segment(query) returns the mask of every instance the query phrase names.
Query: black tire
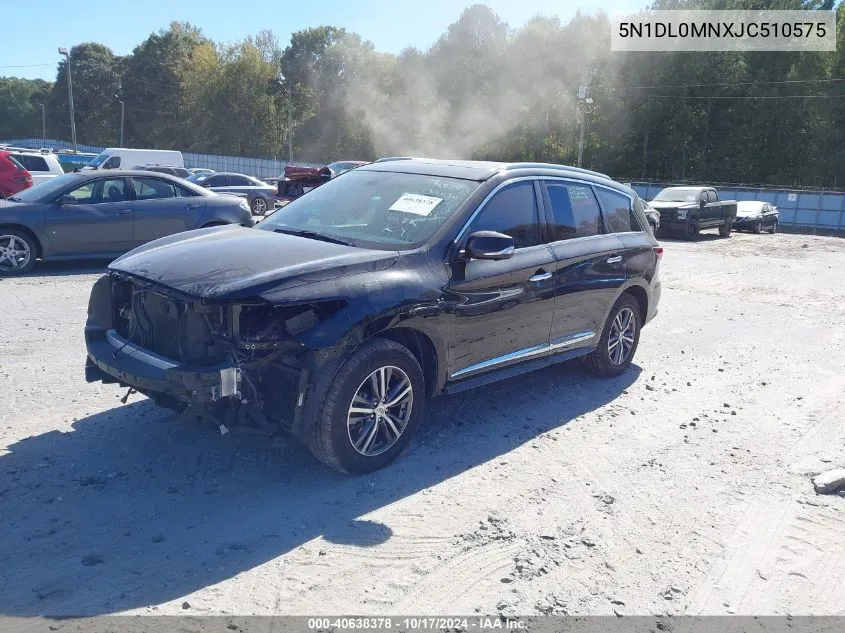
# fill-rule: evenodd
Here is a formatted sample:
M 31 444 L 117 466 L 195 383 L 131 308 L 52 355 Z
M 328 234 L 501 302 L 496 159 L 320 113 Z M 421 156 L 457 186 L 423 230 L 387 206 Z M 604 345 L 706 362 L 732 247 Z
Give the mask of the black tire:
M 776 220 L 772 225 L 770 229 L 770 233 L 774 235 L 777 231 L 778 222 Z
M 0 275 L 19 275 L 27 273 L 33 269 L 38 255 L 38 246 L 34 239 L 26 232 L 15 229 L 0 228 Z M 11 264 L 14 257 L 15 265 Z M 24 255 L 19 253 L 25 251 Z M 11 251 L 15 252 L 14 256 Z
M 626 293 L 621 296 L 614 305 L 610 312 L 595 350 L 582 358 L 590 372 L 601 377 L 612 377 L 620 375 L 629 367 L 635 355 L 638 344 L 641 326 L 641 319 L 640 308 L 637 302 L 631 295 Z M 611 342 L 611 334 L 614 329 L 614 324 L 618 316 L 630 314 L 633 321 L 633 342 L 627 354 L 621 362 L 617 362 L 612 358 L 609 346 Z
M 762 233 L 762 220 L 757 220 L 753 226 L 753 233 L 758 234 Z
M 686 240 L 693 240 L 699 237 L 700 230 L 700 226 L 697 219 L 693 218 L 687 220 L 684 236 Z
M 724 238 L 729 237 L 732 231 L 732 220 L 730 219 L 723 224 L 719 226 L 719 235 Z
M 264 198 L 258 196 L 253 199 L 250 205 L 251 209 L 253 215 L 264 215 L 267 211 L 269 206 L 267 202 Z
M 310 447 L 313 454 L 324 463 L 338 471 L 351 474 L 363 474 L 382 468 L 397 458 L 407 444 L 422 416 L 425 403 L 425 387 L 423 373 L 416 359 L 408 349 L 393 341 L 375 338 L 362 345 L 342 366 L 334 378 L 324 402 L 318 413 Z M 353 445 L 354 421 L 350 422 L 352 401 L 364 387 L 370 376 L 384 366 L 401 370 L 410 382 L 412 400 L 406 421 L 398 437 L 381 452 L 367 456 Z M 372 435 L 387 442 L 389 438 L 387 428 L 374 413 L 371 418 L 359 418 L 358 422 L 364 430 L 367 424 L 375 425 L 378 429 Z M 360 437 L 367 435 L 362 431 Z

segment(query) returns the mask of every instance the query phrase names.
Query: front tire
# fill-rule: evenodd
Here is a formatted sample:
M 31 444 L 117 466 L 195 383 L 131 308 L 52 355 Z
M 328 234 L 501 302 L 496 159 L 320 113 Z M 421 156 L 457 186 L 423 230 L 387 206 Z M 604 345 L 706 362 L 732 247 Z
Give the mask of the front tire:
M 37 256 L 37 246 L 33 238 L 23 231 L 12 229 L 0 229 L 0 274 L 19 275 L 31 271 L 35 264 Z
M 612 377 L 620 375 L 629 367 L 634 357 L 638 344 L 641 325 L 641 318 L 639 306 L 636 300 L 630 294 L 623 294 L 611 310 L 595 350 L 584 357 L 585 364 L 592 373 L 601 377 Z
M 758 234 L 762 233 L 762 220 L 757 220 L 759 221 L 756 221 L 753 227 L 753 233 Z
M 408 349 L 396 342 L 384 339 L 374 339 L 361 346 L 343 365 L 335 377 L 317 419 L 310 448 L 315 456 L 329 466 L 341 472 L 355 474 L 372 472 L 392 462 L 404 449 L 423 414 L 425 399 L 425 387 L 423 373 L 416 359 Z
M 689 219 L 687 222 L 684 236 L 686 240 L 694 240 L 699 236 L 700 230 L 699 222 L 695 219 Z
M 776 220 L 772 225 L 770 229 L 770 233 L 773 234 L 775 234 L 777 230 L 778 223 Z

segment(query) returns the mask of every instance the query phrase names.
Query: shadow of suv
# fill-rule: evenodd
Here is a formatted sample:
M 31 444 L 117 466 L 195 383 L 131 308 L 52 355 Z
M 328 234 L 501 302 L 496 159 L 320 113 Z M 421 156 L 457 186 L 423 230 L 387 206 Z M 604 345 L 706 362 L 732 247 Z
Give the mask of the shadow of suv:
M 648 228 L 640 201 L 631 189 L 595 172 L 547 164 L 414 160 L 372 163 L 335 178 L 251 228 L 210 228 L 157 240 L 116 259 L 92 290 L 86 332 L 88 381 L 120 382 L 176 410 L 188 409 L 230 424 L 240 422 L 287 428 L 327 464 L 346 473 L 368 472 L 388 464 L 403 450 L 430 396 L 464 390 L 572 358 L 583 357 L 588 368 L 599 376 L 617 376 L 630 367 L 643 325 L 654 317 L 660 296 L 659 263 L 662 251 Z

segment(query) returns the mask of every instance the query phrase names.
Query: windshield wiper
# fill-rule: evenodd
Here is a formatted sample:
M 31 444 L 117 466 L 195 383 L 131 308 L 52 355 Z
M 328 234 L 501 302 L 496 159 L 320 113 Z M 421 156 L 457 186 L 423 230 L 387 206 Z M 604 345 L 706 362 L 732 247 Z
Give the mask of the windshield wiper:
M 355 246 L 352 243 L 345 241 L 319 233 L 307 230 L 292 229 L 284 228 L 276 228 L 273 232 L 281 233 L 323 241 L 331 243 L 349 246 Z
M 23 201 L 19 198 L 15 196 L 11 196 L 7 198 L 6 199 L 6 200 L 16 202 L 21 202 Z

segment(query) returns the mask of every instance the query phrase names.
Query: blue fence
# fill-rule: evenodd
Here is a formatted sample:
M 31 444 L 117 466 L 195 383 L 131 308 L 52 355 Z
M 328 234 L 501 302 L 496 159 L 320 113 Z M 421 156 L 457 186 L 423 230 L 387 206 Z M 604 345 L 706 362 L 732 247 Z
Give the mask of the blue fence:
M 771 188 L 763 188 L 732 185 L 725 185 L 715 187 L 721 199 L 730 200 L 756 200 L 768 202 L 778 207 L 780 224 L 786 226 L 817 228 L 838 231 L 845 231 L 845 192 L 826 192 L 822 190 L 808 191 Z M 645 200 L 650 200 L 661 190 L 671 183 L 631 182 L 630 186 Z
M 238 157 L 191 153 L 182 152 L 186 168 L 208 168 L 217 171 L 225 171 L 242 173 L 261 178 L 279 177 L 288 161 L 264 158 Z M 71 149 L 72 145 L 67 141 L 52 139 L 36 139 L 30 138 L 4 141 L 1 143 L 13 146 L 38 149 L 43 148 L 50 148 L 54 150 L 65 149 Z M 76 149 L 80 152 L 99 154 L 105 148 L 94 146 L 78 144 Z M 296 163 L 304 166 L 310 163 Z

